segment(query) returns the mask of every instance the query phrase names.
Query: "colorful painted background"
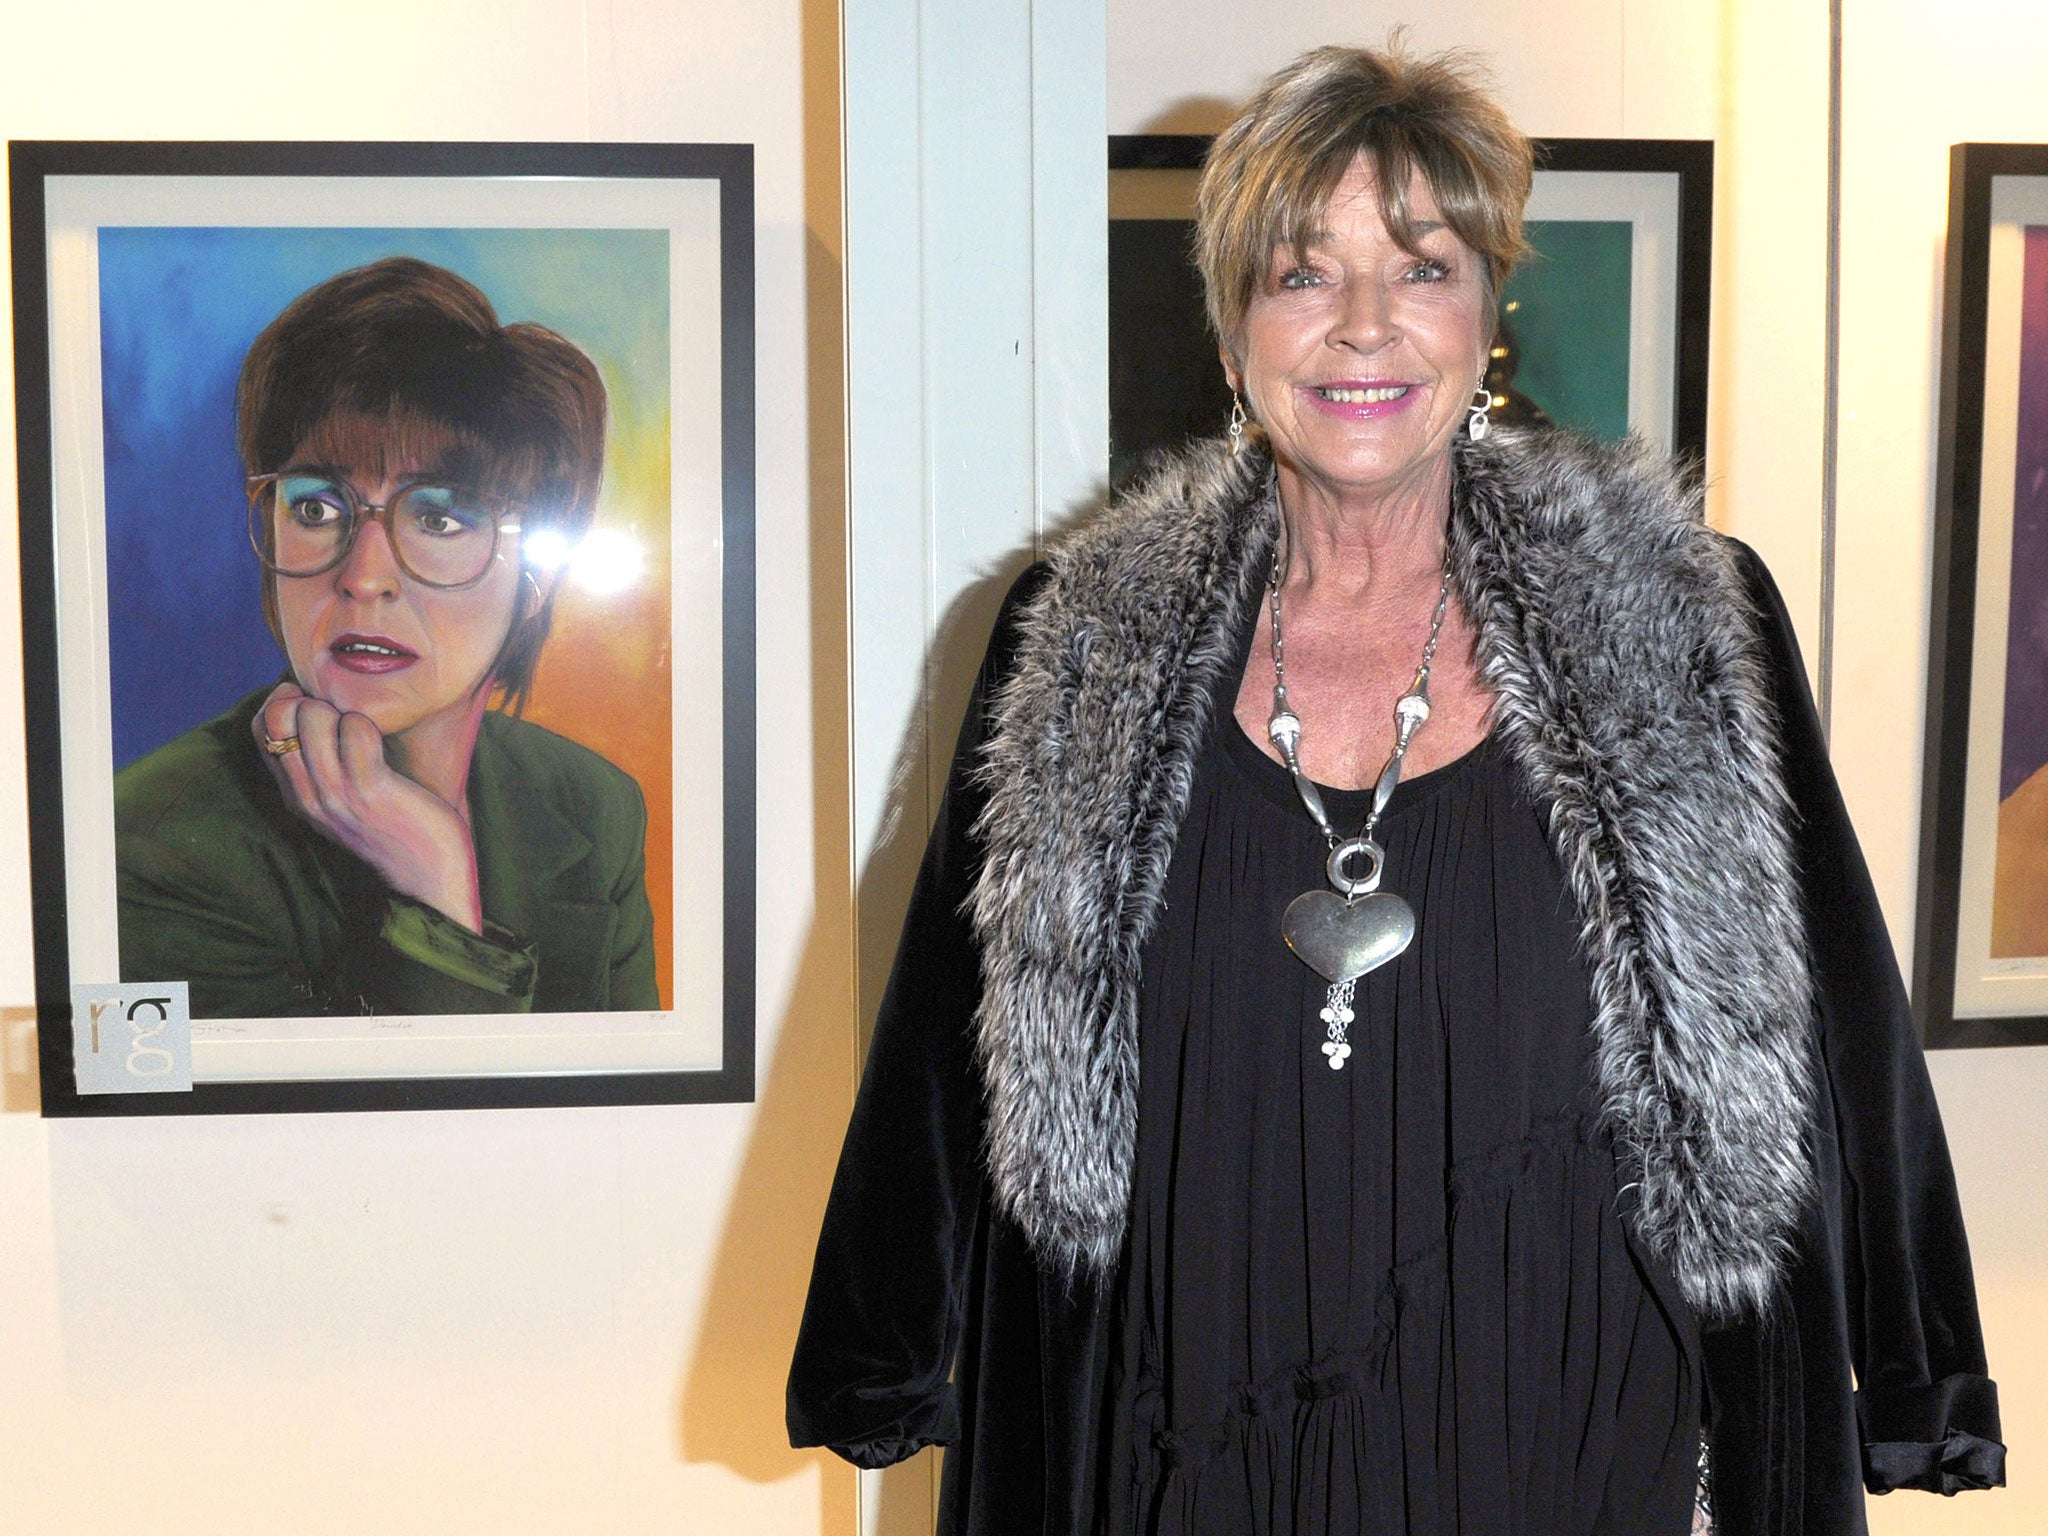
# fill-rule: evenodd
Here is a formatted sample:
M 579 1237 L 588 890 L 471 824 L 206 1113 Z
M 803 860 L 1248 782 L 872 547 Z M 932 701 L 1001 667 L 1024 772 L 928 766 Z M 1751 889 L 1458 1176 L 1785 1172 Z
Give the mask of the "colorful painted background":
M 2048 227 L 2030 227 L 2024 231 L 2016 469 L 2013 505 L 2013 538 L 2000 796 L 2006 798 L 2048 761 Z
M 2019 375 L 2015 411 L 2015 475 L 2012 506 L 2012 559 L 2008 588 L 2006 668 L 1999 755 L 1999 807 L 1992 896 L 1990 956 L 1995 960 L 2036 959 L 2048 954 L 2048 598 L 2048 227 L 2027 227 L 2022 236 Z
M 246 538 L 243 472 L 234 445 L 233 391 L 242 359 L 258 332 L 300 293 L 332 275 L 386 256 L 408 255 L 451 269 L 484 291 L 504 323 L 531 321 L 558 331 L 594 359 L 610 397 L 605 486 L 594 528 L 630 541 L 645 561 L 637 582 L 604 593 L 565 583 L 525 717 L 595 749 L 637 779 L 649 803 L 647 882 L 655 920 L 657 971 L 665 1007 L 673 996 L 668 234 L 655 230 L 108 228 L 98 237 L 114 766 L 116 770 L 283 676 L 284 658 L 261 617 L 259 570 Z

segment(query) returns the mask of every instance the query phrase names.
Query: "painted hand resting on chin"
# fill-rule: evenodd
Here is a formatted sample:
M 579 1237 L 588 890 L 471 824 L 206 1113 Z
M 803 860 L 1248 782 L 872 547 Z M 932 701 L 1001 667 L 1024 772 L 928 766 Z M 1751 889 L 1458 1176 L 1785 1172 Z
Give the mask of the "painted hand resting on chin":
M 325 835 L 369 864 L 395 891 L 436 909 L 473 932 L 482 932 L 482 917 L 473 841 L 465 817 L 456 807 L 388 764 L 384 736 L 369 716 L 341 712 L 287 680 L 271 692 L 251 723 L 258 750 L 296 735 L 300 749 L 279 755 L 265 750 L 265 761 L 291 807 Z

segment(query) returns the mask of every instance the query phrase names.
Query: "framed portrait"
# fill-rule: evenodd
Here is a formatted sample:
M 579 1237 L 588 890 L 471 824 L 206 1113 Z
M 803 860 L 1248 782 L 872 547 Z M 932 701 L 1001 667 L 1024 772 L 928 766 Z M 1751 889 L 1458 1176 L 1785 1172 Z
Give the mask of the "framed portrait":
M 1913 994 L 1925 1041 L 1930 1046 L 2048 1043 L 2048 145 L 1962 144 L 1952 148 L 1944 304 L 1929 673 Z
M 1499 297 L 1500 326 L 1488 379 L 1496 421 L 1555 422 L 1611 440 L 1633 432 L 1665 450 L 1704 456 L 1710 287 L 1713 147 L 1708 141 L 1541 139 L 1525 232 L 1534 254 L 1512 276 Z M 1192 260 L 1193 196 L 1210 138 L 1197 135 L 1114 136 L 1109 140 L 1111 481 L 1122 486 L 1155 452 L 1222 430 L 1231 406 Z
M 10 150 L 31 867 L 43 1109 L 50 1116 L 751 1100 L 754 1080 L 754 329 L 752 146 L 14 142 Z

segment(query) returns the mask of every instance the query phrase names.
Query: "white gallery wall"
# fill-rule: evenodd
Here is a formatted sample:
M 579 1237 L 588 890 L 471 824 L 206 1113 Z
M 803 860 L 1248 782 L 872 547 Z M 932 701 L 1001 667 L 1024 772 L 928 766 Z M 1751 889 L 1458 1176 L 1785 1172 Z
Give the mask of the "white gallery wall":
M 1785 592 L 1813 667 L 1822 631 L 1822 498 L 1826 376 L 1828 7 L 1747 0 L 1480 0 L 1430 7 L 1379 0 L 1305 0 L 1256 10 L 1225 0 L 1110 0 L 1110 132 L 1206 131 L 1267 72 L 1318 42 L 1379 42 L 1399 23 L 1416 47 L 1470 46 L 1491 63 L 1502 96 L 1524 130 L 1546 136 L 1713 138 L 1717 141 L 1714 294 L 1708 461 L 1710 517 L 1763 552 Z M 1935 14 L 1896 0 L 1843 0 L 1838 515 L 1834 552 L 1832 753 L 1902 959 L 1911 953 L 1933 502 L 1939 309 L 1950 143 L 1966 141 L 2048 142 L 2048 94 L 2040 88 L 2039 61 L 2048 55 L 2048 8 L 2022 0 L 1964 0 Z M 2048 1049 L 1938 1052 L 1932 1062 L 1969 1220 L 1992 1369 L 2000 1381 L 2012 1487 L 1950 1500 L 1908 1493 L 1870 1502 L 1873 1532 L 2032 1536 L 2048 1527 L 2048 1478 L 2040 1468 L 2048 1420 Z
M 0 1532 L 7 1536 L 361 1536 L 852 1532 L 852 1471 L 784 1444 L 780 1398 L 812 1241 L 853 1078 L 838 191 L 837 5 L 813 0 L 602 0 L 365 0 L 342 7 L 217 0 L 168 6 L 79 0 L 0 7 L 0 137 L 746 140 L 757 144 L 759 673 L 774 725 L 759 754 L 759 1105 L 47 1122 L 37 1117 L 25 842 L 11 366 L 0 366 L 0 1218 Z

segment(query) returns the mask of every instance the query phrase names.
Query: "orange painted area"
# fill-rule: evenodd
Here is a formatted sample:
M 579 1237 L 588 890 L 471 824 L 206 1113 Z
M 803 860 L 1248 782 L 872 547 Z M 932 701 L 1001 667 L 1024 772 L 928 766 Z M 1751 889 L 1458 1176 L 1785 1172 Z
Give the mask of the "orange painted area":
M 648 808 L 646 883 L 653 912 L 657 974 L 663 1008 L 673 1005 L 673 945 L 672 698 L 668 585 L 665 569 L 657 591 L 652 584 L 605 599 L 570 590 L 558 602 L 554 629 L 544 651 L 525 717 L 597 751 L 640 783 Z
M 595 528 L 625 534 L 646 560 L 640 578 L 619 592 L 598 596 L 565 577 L 524 717 L 597 751 L 639 783 L 648 807 L 646 883 L 653 914 L 657 980 L 663 1008 L 674 1006 L 673 720 L 669 478 L 666 411 L 643 435 L 622 431 L 617 421 L 609 448 L 607 486 Z

